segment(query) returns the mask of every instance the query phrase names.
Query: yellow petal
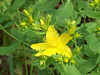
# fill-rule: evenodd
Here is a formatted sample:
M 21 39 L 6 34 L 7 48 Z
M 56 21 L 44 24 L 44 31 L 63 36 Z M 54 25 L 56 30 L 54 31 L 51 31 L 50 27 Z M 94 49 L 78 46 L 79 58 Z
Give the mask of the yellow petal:
M 40 57 L 42 54 L 42 52 L 39 52 L 35 54 L 36 57 Z
M 50 46 L 45 43 L 36 43 L 38 44 L 33 44 L 32 43 L 31 48 L 39 51 L 42 50 L 49 48 Z
M 50 25 L 48 28 L 46 36 L 46 43 L 47 43 L 52 46 L 53 46 L 57 45 L 58 35 L 56 30 L 55 30 L 53 25 Z
M 65 46 L 65 53 L 64 53 L 66 57 L 71 58 L 72 57 L 72 53 L 70 48 L 67 46 Z
M 65 55 L 66 57 L 71 58 L 72 57 L 72 53 L 69 47 L 63 44 L 59 44 L 57 47 L 58 51 L 57 49 L 57 53 L 61 55 Z
M 49 48 L 45 50 L 44 50 L 42 54 L 43 55 L 49 56 L 54 55 L 56 55 L 57 49 L 55 48 Z
M 65 33 L 64 33 L 60 35 L 58 41 L 59 39 L 59 42 L 63 44 L 66 44 L 73 38 L 69 35 L 71 34 Z
M 76 29 L 75 25 L 74 27 L 70 28 L 71 29 L 67 32 L 72 35 L 72 33 L 73 35 Z

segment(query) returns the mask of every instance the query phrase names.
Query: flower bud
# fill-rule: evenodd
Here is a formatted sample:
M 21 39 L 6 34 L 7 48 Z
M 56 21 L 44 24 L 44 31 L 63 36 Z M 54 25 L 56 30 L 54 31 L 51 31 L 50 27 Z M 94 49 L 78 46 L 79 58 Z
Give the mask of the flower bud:
M 27 10 L 24 9 L 23 11 L 28 17 L 30 15 Z
M 94 7 L 95 7 L 95 4 L 92 3 L 91 6 Z
M 78 46 L 76 49 L 76 53 L 79 54 L 80 52 L 80 48 Z
M 46 17 L 47 22 L 50 23 L 51 19 L 51 15 L 48 14 Z
M 66 20 L 66 23 L 68 27 L 71 27 L 71 21 L 70 20 Z
M 41 18 L 40 21 L 40 22 L 42 26 L 44 26 L 44 22 Z
M 32 24 L 33 23 L 33 19 L 30 15 L 28 18 L 29 18 L 29 23 Z
M 40 64 L 41 66 L 44 62 L 42 59 L 40 62 Z
M 40 22 L 43 29 L 45 29 L 44 24 L 45 24 L 43 20 L 41 19 L 40 18 Z
M 80 34 L 76 33 L 75 33 L 74 37 L 76 38 L 80 38 L 81 37 Z
M 98 27 L 97 30 L 100 31 L 100 27 Z
M 23 22 L 19 24 L 22 26 L 25 26 L 26 24 L 27 23 Z
M 72 58 L 71 63 L 74 64 L 75 64 L 75 62 Z
M 68 62 L 68 58 L 65 58 L 64 60 L 67 64 Z
M 74 33 L 76 29 L 75 25 L 74 27 L 70 28 L 68 32 L 70 35 L 74 34 Z
M 75 24 L 75 20 L 72 20 L 74 21 L 70 24 L 74 25 Z

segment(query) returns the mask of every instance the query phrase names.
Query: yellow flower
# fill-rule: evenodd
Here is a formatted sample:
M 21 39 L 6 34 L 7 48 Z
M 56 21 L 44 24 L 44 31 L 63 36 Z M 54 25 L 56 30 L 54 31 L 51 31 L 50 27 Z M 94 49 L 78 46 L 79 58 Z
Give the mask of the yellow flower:
M 33 23 L 33 19 L 30 15 L 28 18 L 29 18 L 29 23 L 32 24 Z
M 72 53 L 69 47 L 66 45 L 72 38 L 70 35 L 71 34 L 66 33 L 63 33 L 63 34 L 59 36 L 59 35 L 56 30 L 55 30 L 53 25 L 50 25 L 48 28 L 46 35 L 45 43 L 41 43 L 33 44 L 32 43 L 31 48 L 36 50 L 39 51 L 43 51 L 40 55 L 40 56 L 43 55 L 49 56 L 58 54 L 63 55 L 64 55 L 69 58 L 71 58 L 72 54 Z
M 75 25 L 74 27 L 70 28 L 68 32 L 70 35 L 74 34 L 74 33 L 76 29 Z

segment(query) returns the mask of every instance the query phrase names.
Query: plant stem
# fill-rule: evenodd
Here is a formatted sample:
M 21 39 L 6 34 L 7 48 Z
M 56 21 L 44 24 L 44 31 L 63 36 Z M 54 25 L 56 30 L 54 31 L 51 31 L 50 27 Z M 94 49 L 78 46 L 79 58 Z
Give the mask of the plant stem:
M 10 70 L 10 74 L 13 75 L 14 75 L 14 66 L 13 61 L 13 57 L 12 53 L 9 54 L 9 58 Z
M 31 64 L 31 66 L 30 75 L 32 75 L 33 67 L 34 66 L 33 63 L 34 59 L 32 59 Z M 33 57 L 33 56 L 32 55 L 32 57 Z
M 31 46 L 29 44 L 18 39 L 12 35 L 7 31 L 3 28 L 3 31 L 16 40 L 28 46 Z
M 74 0 L 74 5 L 76 10 L 76 0 Z
M 27 65 L 27 61 L 26 52 L 23 44 L 24 55 L 25 57 L 24 56 L 25 60 L 25 63 L 26 75 L 28 75 Z
M 77 42 L 75 37 L 75 49 L 77 46 Z
M 51 71 L 53 75 L 55 75 L 53 71 L 50 67 L 48 67 L 50 71 Z
M 17 10 L 19 22 L 21 21 L 20 18 L 20 13 L 18 9 Z

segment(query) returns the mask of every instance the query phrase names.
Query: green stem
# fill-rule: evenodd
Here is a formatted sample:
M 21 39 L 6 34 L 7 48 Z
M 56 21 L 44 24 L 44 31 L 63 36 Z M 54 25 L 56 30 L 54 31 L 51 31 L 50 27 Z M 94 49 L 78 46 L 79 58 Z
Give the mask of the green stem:
M 27 59 L 26 52 L 23 44 L 24 55 L 25 57 L 25 63 L 26 75 L 28 75 L 27 64 Z
M 3 34 L 3 46 L 6 46 L 6 35 L 4 31 Z
M 3 5 L 1 1 L 0 4 L 4 9 L 6 9 Z
M 33 64 L 34 60 L 32 55 L 31 67 L 30 74 L 31 75 L 32 75 L 33 67 L 34 65 Z
M 20 13 L 18 9 L 17 8 L 18 15 L 19 23 L 21 21 L 20 18 Z
M 77 42 L 75 38 L 75 49 L 77 46 Z
M 10 55 L 9 53 L 9 58 L 10 70 L 10 74 L 13 75 L 14 75 L 14 66 L 13 61 L 13 57 L 12 52 Z
M 74 5 L 76 9 L 76 0 L 74 0 Z
M 31 46 L 25 42 L 22 41 L 18 39 L 12 35 L 7 31 L 3 28 L 3 31 L 16 40 L 28 46 Z
M 52 73 L 52 75 L 55 75 L 53 71 L 50 67 L 48 67 L 49 69 Z
M 84 5 L 84 28 L 85 26 L 85 4 L 86 0 L 85 0 Z M 83 38 L 83 51 L 84 49 L 84 36 Z
M 65 1 L 61 0 L 62 3 L 65 3 L 63 2 Z

